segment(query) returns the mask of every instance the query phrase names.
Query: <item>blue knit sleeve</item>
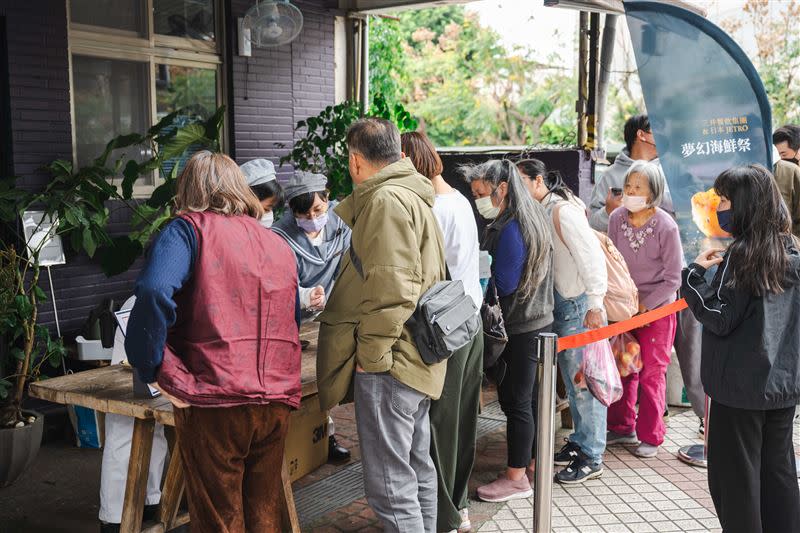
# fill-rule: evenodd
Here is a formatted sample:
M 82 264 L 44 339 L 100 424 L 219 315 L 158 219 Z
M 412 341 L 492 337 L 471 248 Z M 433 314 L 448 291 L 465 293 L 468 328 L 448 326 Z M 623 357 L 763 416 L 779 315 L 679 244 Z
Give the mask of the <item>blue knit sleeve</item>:
M 125 345 L 128 360 L 139 372 L 142 379 L 148 383 L 155 382 L 158 370 L 162 361 L 168 330 L 176 322 L 176 303 L 173 296 L 189 280 L 197 254 L 197 238 L 194 230 L 188 222 L 179 218 L 169 223 L 156 238 L 150 250 L 147 261 L 136 282 L 134 292 L 137 298 L 127 326 Z
M 499 296 L 506 296 L 516 291 L 520 282 L 527 254 L 527 248 L 525 244 L 517 220 L 512 220 L 502 230 L 499 236 L 493 259 L 495 284 Z

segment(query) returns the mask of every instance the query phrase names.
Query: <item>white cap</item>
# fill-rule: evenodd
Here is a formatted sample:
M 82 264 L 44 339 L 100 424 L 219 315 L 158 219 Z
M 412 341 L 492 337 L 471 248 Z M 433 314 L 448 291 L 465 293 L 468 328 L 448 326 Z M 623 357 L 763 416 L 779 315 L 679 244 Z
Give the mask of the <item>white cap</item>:
M 276 180 L 276 174 L 273 163 L 267 159 L 255 159 L 242 164 L 240 167 L 247 181 L 247 184 L 251 187 L 259 185 Z
M 304 193 L 319 192 L 325 191 L 327 186 L 327 177 L 321 174 L 303 171 L 297 171 L 284 188 L 287 200 L 290 200 Z

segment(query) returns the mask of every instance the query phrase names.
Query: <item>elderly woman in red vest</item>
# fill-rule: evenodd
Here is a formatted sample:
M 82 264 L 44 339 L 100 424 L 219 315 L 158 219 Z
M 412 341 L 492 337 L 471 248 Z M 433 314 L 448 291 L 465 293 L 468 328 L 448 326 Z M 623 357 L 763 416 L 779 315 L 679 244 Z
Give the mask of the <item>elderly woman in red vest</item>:
M 294 255 L 284 241 L 258 224 L 264 211 L 235 162 L 225 155 L 202 151 L 192 157 L 177 181 L 176 209 L 178 214 L 155 239 L 146 265 L 135 284 L 136 302 L 127 328 L 126 347 L 129 360 L 146 382 L 155 384 L 174 405 L 176 428 L 183 460 L 193 532 L 280 531 L 281 464 L 290 411 L 300 405 L 300 349 L 298 331 L 297 273 Z

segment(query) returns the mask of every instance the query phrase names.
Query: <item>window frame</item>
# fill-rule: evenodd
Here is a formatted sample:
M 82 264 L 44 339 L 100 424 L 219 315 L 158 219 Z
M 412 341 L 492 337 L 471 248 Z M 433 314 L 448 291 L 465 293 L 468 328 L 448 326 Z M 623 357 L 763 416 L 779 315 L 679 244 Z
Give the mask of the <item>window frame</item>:
M 213 43 L 195 39 L 155 34 L 153 0 L 144 0 L 147 13 L 145 35 L 140 37 L 137 32 L 71 22 L 70 0 L 66 0 L 68 33 L 68 56 L 71 126 L 72 156 L 73 165 L 77 167 L 77 154 L 73 60 L 74 55 L 116 60 L 132 61 L 146 63 L 148 75 L 145 107 L 149 110 L 150 127 L 158 122 L 156 92 L 157 64 L 163 64 L 215 70 L 217 107 L 225 103 L 226 71 L 223 66 L 225 40 L 223 18 L 223 1 L 214 0 L 215 39 Z M 133 194 L 135 198 L 147 198 L 164 180 L 155 170 L 149 184 L 134 184 Z M 223 150 L 227 151 L 227 120 L 224 120 L 221 138 Z

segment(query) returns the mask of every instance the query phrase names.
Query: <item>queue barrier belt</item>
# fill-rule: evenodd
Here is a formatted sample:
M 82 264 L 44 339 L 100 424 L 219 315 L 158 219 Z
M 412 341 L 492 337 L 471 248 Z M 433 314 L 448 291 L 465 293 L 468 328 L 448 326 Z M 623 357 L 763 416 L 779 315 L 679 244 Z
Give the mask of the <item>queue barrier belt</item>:
M 680 299 L 672 303 L 651 311 L 637 315 L 629 319 L 600 328 L 569 336 L 558 339 L 558 344 L 557 351 L 560 352 L 564 350 L 578 348 L 596 342 L 604 340 L 641 327 L 678 312 L 689 307 L 684 299 Z

